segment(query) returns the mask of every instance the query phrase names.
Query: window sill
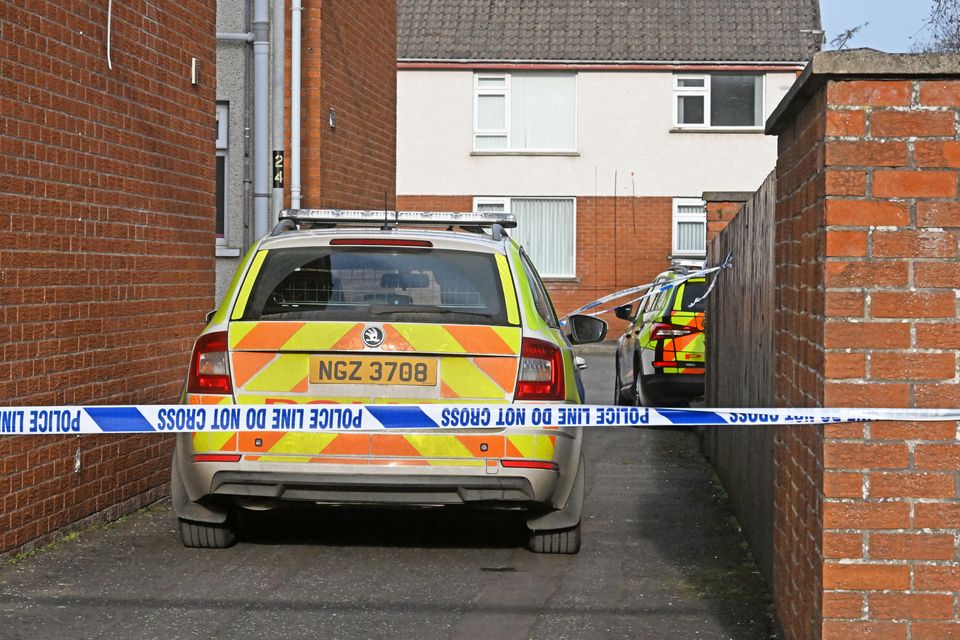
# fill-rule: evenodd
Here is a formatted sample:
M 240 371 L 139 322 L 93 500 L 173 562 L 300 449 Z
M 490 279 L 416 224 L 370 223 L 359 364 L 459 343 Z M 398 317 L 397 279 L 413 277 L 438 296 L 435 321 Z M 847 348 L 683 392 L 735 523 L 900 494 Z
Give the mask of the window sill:
M 674 127 L 669 130 L 670 133 L 719 134 L 764 134 L 764 127 L 725 128 L 703 127 L 701 128 L 683 127 Z
M 579 151 L 471 151 L 470 156 L 546 156 L 569 157 L 580 157 Z
M 545 283 L 572 284 L 577 284 L 581 281 L 575 276 L 541 276 L 541 280 Z
M 216 248 L 216 257 L 235 258 L 240 256 L 240 249 L 231 247 L 218 245 Z
M 703 268 L 707 259 L 706 253 L 702 254 L 672 254 L 669 259 L 672 262 L 686 266 L 698 266 L 698 268 Z M 693 265 L 690 263 L 700 263 L 697 265 Z

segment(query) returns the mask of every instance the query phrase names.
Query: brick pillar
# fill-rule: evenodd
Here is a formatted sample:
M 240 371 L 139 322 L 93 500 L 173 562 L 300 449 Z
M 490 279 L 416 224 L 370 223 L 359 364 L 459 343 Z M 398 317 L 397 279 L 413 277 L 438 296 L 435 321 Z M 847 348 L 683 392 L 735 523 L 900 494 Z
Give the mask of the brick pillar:
M 777 370 L 778 401 L 787 405 L 819 404 L 835 407 L 960 407 L 957 356 L 960 338 L 956 299 L 960 288 L 958 174 L 960 163 L 960 56 L 881 54 L 867 51 L 818 54 L 768 123 L 768 131 L 780 134 L 777 252 L 778 285 Z M 960 590 L 960 443 L 957 422 L 887 422 L 786 429 L 778 436 L 775 538 L 775 587 L 778 613 L 787 638 L 883 638 L 912 640 L 960 638 L 957 597 Z
M 836 79 L 827 83 L 826 171 L 847 176 L 827 198 L 825 264 L 825 404 L 832 406 L 882 406 L 905 407 L 960 406 L 960 387 L 957 383 L 957 288 L 960 284 L 958 257 L 957 160 L 957 108 L 960 103 L 960 81 L 889 77 L 876 80 Z M 955 608 L 960 576 L 956 544 L 960 523 L 955 482 L 960 459 L 956 424 L 883 423 L 826 428 L 824 456 L 826 503 L 824 507 L 824 636 L 831 638 L 870 636 L 933 638 L 960 637 Z M 953 345 L 938 336 L 953 332 Z M 953 507 L 952 523 L 944 514 Z
M 736 215 L 744 204 L 754 196 L 753 192 L 704 192 L 702 196 L 706 206 L 707 240 L 708 244 L 724 229 Z
M 818 249 L 822 246 L 823 197 L 825 177 L 819 163 L 823 141 L 823 97 L 819 93 L 804 103 L 780 132 L 777 169 L 777 199 L 775 221 L 775 299 L 774 336 L 775 398 L 778 406 L 796 407 L 821 406 L 823 388 L 822 320 L 823 310 L 822 292 L 823 278 Z M 822 569 L 823 430 L 815 425 L 779 429 L 774 438 L 773 584 L 778 617 L 788 640 L 806 640 L 820 637 Z

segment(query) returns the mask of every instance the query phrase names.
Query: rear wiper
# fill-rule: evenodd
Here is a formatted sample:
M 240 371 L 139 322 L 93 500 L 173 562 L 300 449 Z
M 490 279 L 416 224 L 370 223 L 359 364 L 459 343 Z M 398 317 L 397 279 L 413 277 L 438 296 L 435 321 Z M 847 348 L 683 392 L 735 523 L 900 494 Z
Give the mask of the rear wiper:
M 494 314 L 478 312 L 466 311 L 456 309 L 428 306 L 398 305 L 394 306 L 390 305 L 374 308 L 369 308 L 368 313 L 371 315 L 381 315 L 397 313 L 420 313 L 455 314 L 486 318 L 493 318 Z

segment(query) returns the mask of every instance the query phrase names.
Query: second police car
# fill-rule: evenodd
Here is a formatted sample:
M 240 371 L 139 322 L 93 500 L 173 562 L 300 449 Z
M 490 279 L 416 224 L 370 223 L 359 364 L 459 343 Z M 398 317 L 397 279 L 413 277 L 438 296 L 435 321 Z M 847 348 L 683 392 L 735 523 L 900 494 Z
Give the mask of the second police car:
M 629 304 L 617 307 L 614 311 L 618 318 L 630 321 L 630 325 L 619 339 L 615 359 L 615 382 L 614 401 L 618 404 L 635 404 L 645 406 L 655 406 L 673 403 L 688 403 L 704 394 L 705 370 L 704 296 L 708 284 L 703 276 L 693 276 L 683 266 L 662 273 L 655 278 L 647 295 L 636 306 Z
M 192 404 L 364 403 L 582 403 L 584 398 L 571 343 L 603 340 L 607 325 L 594 317 L 574 316 L 562 328 L 543 285 L 526 252 L 504 231 L 517 225 L 510 214 L 484 214 L 287 210 L 275 230 L 250 249 L 224 299 L 197 340 L 189 368 L 183 401 Z M 290 502 L 345 505 L 468 506 L 526 510 L 532 551 L 575 554 L 580 546 L 580 517 L 585 485 L 579 428 L 506 427 L 480 430 L 335 433 L 265 432 L 202 432 L 178 435 L 172 469 L 172 497 L 183 544 L 193 547 L 225 547 L 235 542 L 236 509 L 266 509 Z

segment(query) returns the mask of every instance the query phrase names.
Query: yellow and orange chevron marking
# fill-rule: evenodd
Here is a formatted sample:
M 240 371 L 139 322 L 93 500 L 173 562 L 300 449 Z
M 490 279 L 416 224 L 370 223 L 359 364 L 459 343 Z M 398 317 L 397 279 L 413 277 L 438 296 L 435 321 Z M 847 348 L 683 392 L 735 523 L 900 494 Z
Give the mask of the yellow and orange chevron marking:
M 231 351 L 315 352 L 326 351 L 362 351 L 366 349 L 361 339 L 365 325 L 360 323 L 316 322 L 234 322 L 230 324 L 229 341 Z M 514 327 L 496 327 L 477 325 L 437 325 L 405 323 L 383 324 L 386 338 L 377 351 L 414 352 L 489 355 L 517 355 L 520 349 L 521 329 Z
M 553 460 L 556 449 L 556 436 L 526 434 L 510 435 L 497 434 L 465 435 L 420 433 L 416 434 L 307 434 L 291 432 L 267 432 L 231 434 L 198 432 L 193 434 L 193 447 L 196 452 L 237 452 L 243 454 L 245 459 L 272 462 L 344 464 L 389 464 L 443 466 L 472 466 L 483 465 L 485 459 L 515 458 L 524 459 Z
M 440 359 L 441 385 L 441 397 L 447 399 L 462 398 L 495 399 L 506 399 L 513 394 L 516 381 L 518 361 L 512 358 L 458 358 L 446 357 Z
M 205 452 L 209 453 L 230 452 L 236 451 L 238 440 L 238 434 L 234 433 L 233 434 L 221 432 L 195 432 L 192 434 L 193 440 L 193 447 L 195 452 Z
M 447 399 L 475 399 L 508 400 L 514 390 L 517 374 L 518 362 L 515 358 L 503 357 L 439 357 L 440 382 L 440 397 Z M 234 352 L 231 357 L 235 388 L 242 391 L 241 402 L 254 402 L 246 399 L 249 394 L 307 394 L 310 390 L 308 382 L 309 354 L 290 353 Z M 343 401 L 342 397 L 332 395 L 312 396 L 304 397 L 304 401 L 324 399 Z M 357 397 L 359 403 L 388 399 L 382 396 L 375 399 L 368 397 Z M 356 394 L 355 390 L 348 386 L 341 391 Z M 325 386 L 328 393 L 336 393 L 331 386 Z
M 704 324 L 704 313 L 674 313 L 669 317 L 669 322 L 674 325 L 694 327 L 700 331 L 696 333 L 663 340 L 661 360 L 667 362 L 703 362 L 705 336 L 703 332 Z M 676 368 L 668 367 L 663 369 L 663 373 L 682 374 L 705 374 L 705 367 L 698 367 L 681 366 Z
M 440 388 L 438 398 L 447 399 L 508 400 L 513 393 L 516 381 L 521 332 L 520 328 L 465 325 L 427 325 L 398 323 L 384 325 L 385 341 L 376 352 L 419 353 L 439 354 Z M 233 322 L 230 329 L 231 359 L 234 387 L 243 393 L 240 402 L 248 402 L 252 394 L 309 394 L 308 378 L 310 353 L 323 352 L 356 353 L 365 349 L 361 339 L 364 323 Z M 338 396 L 304 397 L 304 401 L 324 399 L 343 401 Z M 358 397 L 359 402 L 371 402 L 372 398 Z

